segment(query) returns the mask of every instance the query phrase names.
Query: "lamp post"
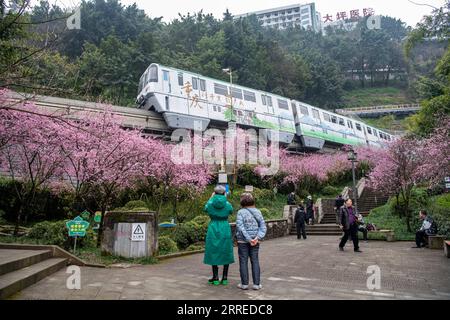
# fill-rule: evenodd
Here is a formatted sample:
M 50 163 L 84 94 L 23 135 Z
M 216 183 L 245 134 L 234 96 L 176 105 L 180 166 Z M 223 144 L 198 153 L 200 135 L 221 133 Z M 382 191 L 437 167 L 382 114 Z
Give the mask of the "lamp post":
M 352 169 L 353 187 L 353 194 L 355 205 L 354 203 L 355 208 L 355 212 L 358 213 L 357 202 L 358 194 L 358 190 L 356 190 L 356 182 L 355 167 L 355 163 L 358 162 L 357 159 L 357 154 L 352 148 L 348 153 L 348 160 L 351 161 L 352 165 Z
M 229 94 L 230 100 L 230 107 L 231 115 L 230 119 L 229 128 L 230 129 L 234 131 L 233 139 L 235 138 L 236 132 L 236 124 L 234 116 L 233 103 L 233 97 L 232 93 L 233 83 L 232 70 L 230 66 L 229 68 L 223 69 L 222 70 L 222 71 L 230 76 L 230 96 Z M 233 166 L 232 173 L 233 177 L 232 182 L 233 187 L 236 185 L 237 181 L 237 176 L 236 159 L 233 159 Z M 233 151 L 233 155 L 235 154 Z
M 232 73 L 232 69 L 230 68 L 225 68 L 227 69 L 222 69 L 222 71 L 230 76 L 230 100 L 231 118 L 230 122 L 234 122 L 233 103 L 232 97 L 233 98 L 232 94 L 233 82 Z

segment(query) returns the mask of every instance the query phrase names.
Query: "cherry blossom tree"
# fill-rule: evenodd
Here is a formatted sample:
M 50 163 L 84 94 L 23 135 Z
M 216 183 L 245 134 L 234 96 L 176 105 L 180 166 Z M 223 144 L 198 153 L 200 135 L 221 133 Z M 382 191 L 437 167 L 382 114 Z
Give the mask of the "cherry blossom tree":
M 171 201 L 175 213 L 176 213 L 177 203 L 185 198 L 191 198 L 203 191 L 210 181 L 212 177 L 212 166 L 205 164 L 175 164 L 172 158 L 174 145 L 165 144 L 158 140 L 149 138 L 144 140 L 142 147 L 146 165 L 141 167 L 140 179 L 148 194 L 150 194 L 156 199 L 157 205 L 157 212 L 161 211 L 162 204 L 166 201 Z
M 423 152 L 421 152 L 422 145 L 422 141 L 410 137 L 406 137 L 395 141 L 389 145 L 388 149 L 383 154 L 379 162 L 372 171 L 369 176 L 372 186 L 377 189 L 386 193 L 394 194 L 399 196 L 403 203 L 403 215 L 406 219 L 407 229 L 410 233 L 412 231 L 410 222 L 412 217 L 410 210 L 410 204 L 413 188 L 423 180 L 420 174 L 420 169 L 424 162 L 425 158 Z
M 17 235 L 18 229 L 23 220 L 27 221 L 28 211 L 34 202 L 36 194 L 39 188 L 49 187 L 51 183 L 61 179 L 64 160 L 64 156 L 59 147 L 61 141 L 58 134 L 63 129 L 59 123 L 53 121 L 47 117 L 23 112 L 8 110 L 2 110 L 0 116 L 0 140 L 4 144 L 0 151 L 0 159 L 1 171 L 9 177 L 13 182 L 19 206 L 16 222 L 15 234 Z M 31 103 L 27 103 L 26 109 L 35 111 L 36 107 Z
M 419 174 L 423 180 L 427 181 L 430 186 L 442 183 L 444 178 L 450 175 L 450 118 L 445 118 L 440 121 L 440 125 L 436 128 L 430 136 L 424 139 L 421 150 L 424 159 L 422 164 L 419 168 Z
M 69 185 L 73 191 L 76 199 L 86 203 L 86 197 L 94 197 L 101 212 L 101 219 L 98 240 L 98 245 L 100 244 L 103 228 L 103 217 L 122 189 L 133 185 L 141 167 L 146 165 L 145 151 L 142 146 L 145 141 L 138 130 L 123 130 L 120 126 L 120 121 L 106 108 L 99 112 L 83 114 L 77 126 L 59 133 L 62 141 L 61 148 L 65 157 L 64 171 Z

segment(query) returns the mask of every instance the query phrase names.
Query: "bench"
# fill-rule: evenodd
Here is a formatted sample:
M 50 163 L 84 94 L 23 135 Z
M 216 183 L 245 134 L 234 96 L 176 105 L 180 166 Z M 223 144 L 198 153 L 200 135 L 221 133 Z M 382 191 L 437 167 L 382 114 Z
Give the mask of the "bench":
M 450 241 L 444 241 L 444 252 L 446 257 L 449 258 L 450 258 Z
M 430 249 L 442 249 L 444 245 L 445 236 L 435 235 L 431 235 L 429 236 L 428 237 L 428 245 Z
M 375 234 L 380 234 L 384 235 L 385 238 L 387 242 L 394 242 L 395 240 L 395 235 L 394 230 L 389 230 L 383 229 L 381 230 L 369 231 L 369 235 L 370 233 Z

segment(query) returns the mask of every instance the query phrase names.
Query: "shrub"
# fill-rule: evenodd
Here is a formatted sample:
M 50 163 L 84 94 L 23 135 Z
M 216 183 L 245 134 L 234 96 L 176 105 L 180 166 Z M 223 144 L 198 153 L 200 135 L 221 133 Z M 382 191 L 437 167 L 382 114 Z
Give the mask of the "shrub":
M 124 209 L 126 210 L 135 211 L 137 208 L 138 210 L 143 209 L 148 210 L 147 205 L 144 201 L 140 200 L 132 200 L 125 204 Z
M 184 249 L 190 245 L 200 241 L 204 241 L 206 234 L 207 226 L 203 225 L 199 225 L 199 224 L 193 221 L 188 221 L 190 222 L 180 224 L 176 227 L 173 236 L 179 248 Z
M 268 216 L 269 218 L 270 213 L 269 209 L 265 208 L 261 208 L 259 209 L 264 218 L 267 219 Z
M 339 194 L 340 194 L 341 190 L 339 188 L 331 186 L 327 185 L 329 186 L 325 186 L 322 190 L 322 194 L 324 195 L 331 196 L 335 196 Z
M 195 243 L 197 244 L 193 244 L 189 246 L 186 250 L 187 251 L 193 251 L 202 250 L 206 247 L 204 247 L 204 244 L 200 243 Z
M 163 255 L 166 254 L 174 253 L 179 251 L 177 245 L 175 241 L 168 236 L 161 236 L 159 237 L 158 238 L 158 242 L 159 254 Z
M 28 237 L 34 239 L 39 240 L 39 243 L 49 245 L 57 245 L 67 250 L 71 248 L 73 245 L 74 238 L 68 236 L 68 230 L 66 226 L 67 220 L 63 220 L 54 222 L 47 221 L 41 222 L 34 225 L 29 232 Z M 94 246 L 94 232 L 89 228 L 86 233 L 86 237 L 78 238 L 77 241 L 77 247 L 81 247 Z
M 450 237 L 450 193 L 445 195 L 439 196 L 434 198 L 430 201 L 431 205 L 427 208 L 430 214 L 437 224 L 438 228 L 438 234 L 446 236 L 448 240 Z
M 4 219 L 5 213 L 3 210 L 0 210 L 0 224 L 7 224 L 7 222 L 5 218 Z
M 209 216 L 205 215 L 199 215 L 201 216 L 197 216 L 193 219 L 191 221 L 196 223 L 197 224 L 207 228 L 209 224 L 210 220 Z
M 264 189 L 254 188 L 253 195 L 256 201 L 261 200 L 270 200 L 274 199 L 275 196 L 273 191 L 268 189 Z

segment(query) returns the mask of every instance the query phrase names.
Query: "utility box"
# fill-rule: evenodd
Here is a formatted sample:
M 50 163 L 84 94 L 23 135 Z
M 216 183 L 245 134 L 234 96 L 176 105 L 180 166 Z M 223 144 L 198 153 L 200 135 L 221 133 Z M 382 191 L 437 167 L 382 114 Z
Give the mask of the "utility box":
M 104 218 L 103 233 L 101 245 L 102 253 L 129 258 L 138 258 L 155 256 L 158 250 L 158 235 L 157 216 L 155 212 L 107 212 Z

